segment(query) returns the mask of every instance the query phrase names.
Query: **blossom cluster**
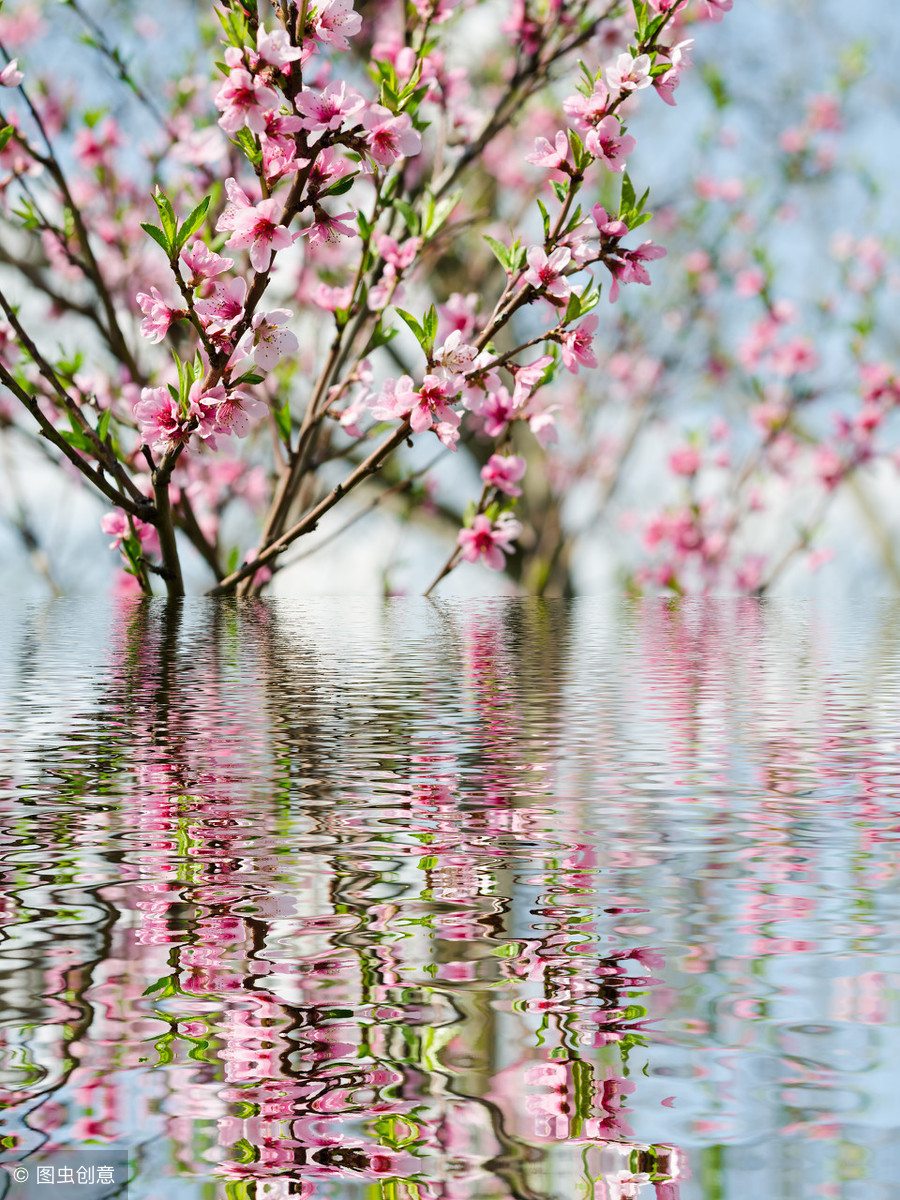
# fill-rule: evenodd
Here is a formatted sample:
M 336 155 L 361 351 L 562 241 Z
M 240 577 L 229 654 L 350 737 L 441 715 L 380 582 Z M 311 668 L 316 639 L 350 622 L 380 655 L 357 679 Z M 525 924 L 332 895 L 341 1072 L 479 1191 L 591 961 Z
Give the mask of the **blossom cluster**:
M 82 415 L 70 440 L 58 433 L 58 449 L 90 478 L 90 457 L 100 461 L 104 493 L 120 510 L 109 526 L 136 586 L 149 593 L 155 572 L 174 595 L 183 589 L 178 549 L 187 539 L 216 576 L 215 591 L 250 590 L 276 567 L 279 554 L 350 490 L 385 469 L 401 446 L 433 433 L 444 451 L 488 443 L 480 459 L 483 494 L 467 510 L 446 570 L 476 559 L 499 571 L 515 560 L 514 544 L 527 523 L 525 475 L 559 439 L 559 407 L 550 388 L 561 366 L 571 377 L 597 366 L 598 301 L 604 287 L 612 304 L 627 284 L 650 284 L 649 264 L 666 253 L 651 240 L 630 239 L 650 216 L 628 173 L 638 145 L 626 122 L 639 100 L 656 95 L 671 107 L 693 43 L 684 34 L 685 5 L 638 2 L 626 20 L 571 0 L 540 16 L 517 4 L 502 27 L 505 40 L 531 57 L 528 73 L 502 59 L 498 77 L 508 93 L 492 118 L 476 73 L 452 64 L 448 31 L 468 20 L 467 6 L 446 0 L 368 17 L 347 0 L 281 10 L 265 20 L 231 0 L 218 11 L 224 42 L 211 86 L 199 76 L 179 80 L 170 116 L 120 68 L 164 130 L 166 143 L 154 161 L 155 221 L 137 221 L 149 207 L 125 169 L 128 137 L 116 118 L 102 114 L 77 128 L 72 150 L 82 176 L 70 187 L 62 158 L 43 159 L 17 116 L 4 150 L 13 181 L 35 171 L 61 190 L 64 210 L 86 214 L 65 223 L 30 215 L 52 270 L 76 291 L 85 281 L 98 292 L 99 330 L 121 365 L 121 380 L 73 384 L 104 413 L 99 423 Z M 478 291 L 421 302 L 456 237 L 468 250 L 478 220 L 464 185 L 491 164 L 536 83 L 544 86 L 546 135 L 515 149 L 516 170 L 539 172 L 541 238 L 526 221 L 512 241 L 485 238 L 503 273 L 481 254 Z M 229 456 L 268 473 L 272 483 L 256 548 L 236 558 L 218 544 L 222 506 L 211 483 L 204 497 L 198 480 L 213 476 L 213 455 Z M 348 480 L 288 524 L 321 464 L 348 462 Z M 171 360 L 133 346 L 122 309 L 130 304 L 146 343 L 171 349 Z M 50 140 L 63 127 L 48 101 L 41 114 L 28 96 L 40 137 Z M 554 93 L 550 80 L 584 53 L 578 86 Z M 0 80 L 11 91 L 29 86 L 15 59 Z M 728 5 L 702 1 L 693 17 L 715 19 Z M 617 207 L 608 200 L 610 179 L 621 193 Z

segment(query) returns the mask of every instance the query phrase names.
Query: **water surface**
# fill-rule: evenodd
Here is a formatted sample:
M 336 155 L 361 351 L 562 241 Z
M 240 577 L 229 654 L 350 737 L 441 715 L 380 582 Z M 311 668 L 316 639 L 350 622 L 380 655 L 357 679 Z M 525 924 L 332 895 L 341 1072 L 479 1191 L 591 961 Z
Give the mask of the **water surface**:
M 292 1196 L 360 1200 L 721 1200 L 896 1197 L 900 1170 L 898 843 L 900 839 L 900 605 L 884 602 L 848 619 L 800 603 L 642 601 L 611 613 L 591 602 L 399 600 L 95 605 L 69 601 L 6 610 L 0 659 L 0 1083 L 4 1108 L 0 1162 L 11 1165 L 54 1147 L 113 1143 L 130 1149 L 132 1200 L 244 1200 Z

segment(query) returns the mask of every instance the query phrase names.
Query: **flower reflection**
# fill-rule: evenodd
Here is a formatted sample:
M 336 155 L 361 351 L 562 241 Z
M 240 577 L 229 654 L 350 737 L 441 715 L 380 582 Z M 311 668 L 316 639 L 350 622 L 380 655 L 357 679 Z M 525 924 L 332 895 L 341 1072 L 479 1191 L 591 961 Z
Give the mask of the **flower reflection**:
M 352 657 L 319 661 L 311 633 L 266 604 L 200 609 L 142 605 L 120 609 L 107 665 L 62 730 L 34 739 L 1 795 L 6 830 L 0 850 L 10 872 L 2 916 L 16 982 L 9 992 L 3 1059 L 9 1155 L 84 1140 L 129 1142 L 156 1175 L 198 1188 L 217 1180 L 229 1200 L 287 1196 L 404 1200 L 677 1199 L 690 1164 L 670 1131 L 720 1143 L 737 1138 L 747 1116 L 720 1072 L 774 1003 L 757 978 L 772 962 L 805 962 L 844 935 L 820 921 L 823 885 L 838 869 L 796 823 L 800 793 L 824 761 L 828 788 L 866 761 L 866 815 L 858 870 L 867 887 L 890 882 L 895 803 L 882 787 L 876 739 L 848 754 L 849 729 L 826 693 L 827 727 L 810 743 L 818 714 L 811 695 L 790 738 L 765 706 L 741 734 L 754 751 L 764 792 L 723 791 L 735 742 L 722 728 L 722 681 L 738 670 L 748 697 L 774 685 L 715 622 L 660 607 L 637 612 L 634 658 L 650 675 L 591 675 L 588 689 L 571 665 L 568 625 L 543 608 L 490 607 L 440 620 L 434 656 L 406 662 L 389 614 L 376 629 L 372 677 L 362 678 Z M 835 1113 L 808 1098 L 828 1094 L 836 1022 L 876 1031 L 894 1018 L 889 975 L 876 967 L 836 976 L 822 1022 L 774 1019 L 785 1135 L 829 1136 Z M 664 759 L 649 761 L 634 728 L 647 719 L 668 730 Z M 616 732 L 616 688 L 642 693 L 628 737 Z M 885 925 L 873 910 L 847 936 L 878 939 Z M 675 930 L 666 898 L 677 891 L 687 915 Z M 745 649 L 766 633 L 751 605 Z M 685 868 L 679 837 L 702 845 Z M 723 890 L 719 863 L 733 875 Z

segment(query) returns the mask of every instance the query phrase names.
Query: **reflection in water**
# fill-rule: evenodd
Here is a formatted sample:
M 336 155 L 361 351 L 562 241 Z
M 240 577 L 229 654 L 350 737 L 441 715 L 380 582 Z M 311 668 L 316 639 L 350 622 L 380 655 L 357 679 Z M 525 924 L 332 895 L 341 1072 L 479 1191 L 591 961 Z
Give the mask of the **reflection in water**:
M 323 1196 L 340 1200 L 646 1200 L 889 1196 L 897 1174 L 897 841 L 900 828 L 897 661 L 900 611 L 888 607 L 849 640 L 809 609 L 753 602 L 640 603 L 605 621 L 588 603 L 496 601 L 444 605 L 402 599 L 384 604 L 142 603 L 105 614 L 61 601 L 12 622 L 0 662 L 0 933 L 3 964 L 0 1069 L 5 1111 L 0 1161 L 11 1163 L 50 1145 L 119 1140 L 132 1148 L 134 1200 Z

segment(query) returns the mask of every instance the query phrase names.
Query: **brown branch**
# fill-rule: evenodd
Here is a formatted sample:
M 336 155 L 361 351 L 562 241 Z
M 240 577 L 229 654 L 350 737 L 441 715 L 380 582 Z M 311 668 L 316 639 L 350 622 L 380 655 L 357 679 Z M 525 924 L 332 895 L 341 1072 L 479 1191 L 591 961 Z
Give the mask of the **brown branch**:
M 154 523 L 156 516 L 150 503 L 143 497 L 141 505 L 118 491 L 72 447 L 46 417 L 40 408 L 36 397 L 28 394 L 15 379 L 4 365 L 0 362 L 0 380 L 23 404 L 40 426 L 42 435 L 55 445 L 58 449 L 96 489 L 115 505 L 142 521 Z
M 343 483 L 339 484 L 297 523 L 275 541 L 262 549 L 254 559 L 229 576 L 209 591 L 207 595 L 220 595 L 230 591 L 241 581 L 253 575 L 262 567 L 267 565 L 286 549 L 289 544 L 304 534 L 314 530 L 322 516 L 338 503 L 340 499 L 378 469 L 389 454 L 408 438 L 410 429 L 407 419 L 403 424 L 354 470 Z

